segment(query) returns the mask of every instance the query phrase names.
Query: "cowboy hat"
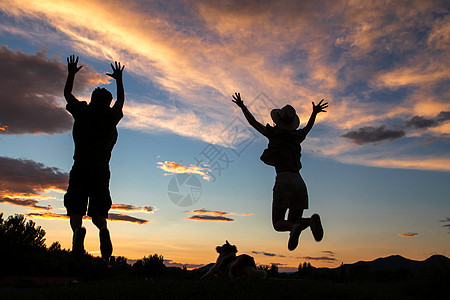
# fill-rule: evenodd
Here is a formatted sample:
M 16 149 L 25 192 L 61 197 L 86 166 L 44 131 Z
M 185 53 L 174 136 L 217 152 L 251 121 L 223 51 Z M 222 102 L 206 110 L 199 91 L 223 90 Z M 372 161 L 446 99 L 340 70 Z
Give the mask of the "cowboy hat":
M 271 117 L 273 121 L 274 121 L 276 125 L 283 129 L 292 130 L 296 130 L 299 125 L 300 121 L 298 116 L 295 110 L 291 105 L 287 105 L 280 109 L 273 109 L 271 112 Z

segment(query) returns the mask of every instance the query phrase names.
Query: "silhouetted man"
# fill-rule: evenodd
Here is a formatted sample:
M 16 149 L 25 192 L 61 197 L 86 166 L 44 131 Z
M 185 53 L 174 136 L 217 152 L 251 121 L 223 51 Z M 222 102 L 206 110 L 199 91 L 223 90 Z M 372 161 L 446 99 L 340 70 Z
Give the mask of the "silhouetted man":
M 108 212 L 112 204 L 109 188 L 110 173 L 109 164 L 112 150 L 117 140 L 118 135 L 116 127 L 123 116 L 124 92 L 122 76 L 124 66 L 121 67 L 120 62 L 115 62 L 115 66 L 111 64 L 113 73 L 108 75 L 116 80 L 117 90 L 117 99 L 111 108 L 112 94 L 104 88 L 96 88 L 92 93 L 90 103 L 78 100 L 73 96 L 72 92 L 75 75 L 83 66 L 77 66 L 78 59 L 73 55 L 67 58 L 68 66 L 68 75 L 64 90 L 64 96 L 67 102 L 66 108 L 72 115 L 74 119 L 73 136 L 75 146 L 73 167 L 70 172 L 69 185 L 64 198 L 64 204 L 70 217 L 70 224 L 73 231 L 72 252 L 76 255 L 84 254 L 84 239 L 87 231 L 82 225 L 82 218 L 87 213 L 91 217 L 93 222 L 99 230 L 100 244 L 100 250 L 103 259 L 108 260 L 112 253 L 112 245 L 107 225 Z
M 316 115 L 320 112 L 325 112 L 324 109 L 328 107 L 328 103 L 322 104 L 323 98 L 316 106 L 313 101 L 313 111 L 307 125 L 301 129 L 297 129 L 300 123 L 300 120 L 295 110 L 291 105 L 287 105 L 280 109 L 273 109 L 271 112 L 271 117 L 275 124 L 274 128 L 268 124 L 265 126 L 258 122 L 243 103 L 239 93 L 234 93 L 232 101 L 241 108 L 248 122 L 259 132 L 270 140 L 267 148 L 263 153 L 260 160 L 269 165 L 274 166 L 277 174 L 275 184 L 273 189 L 272 220 L 273 227 L 277 231 L 290 231 L 290 235 L 288 243 L 288 249 L 292 251 L 297 247 L 300 234 L 302 230 L 310 227 L 316 241 L 322 240 L 323 236 L 323 230 L 320 218 L 318 214 L 314 214 L 309 218 L 302 218 L 304 209 L 308 209 L 308 195 L 306 186 L 299 172 L 302 166 L 300 161 L 301 153 L 301 143 L 314 125 Z M 285 219 L 286 211 L 289 211 L 287 220 Z

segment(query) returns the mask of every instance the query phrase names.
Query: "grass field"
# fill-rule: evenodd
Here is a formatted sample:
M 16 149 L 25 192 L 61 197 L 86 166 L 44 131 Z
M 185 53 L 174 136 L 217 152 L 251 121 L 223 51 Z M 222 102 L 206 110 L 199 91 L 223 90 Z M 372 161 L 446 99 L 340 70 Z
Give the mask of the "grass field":
M 450 299 L 450 289 L 443 278 L 435 280 L 408 279 L 404 281 L 392 282 L 372 282 L 368 281 L 356 282 L 336 282 L 320 279 L 269 279 L 256 281 L 240 280 L 235 281 L 214 279 L 210 280 L 171 278 L 157 278 L 153 279 L 137 278 L 108 278 L 110 279 L 97 280 L 64 285 L 35 285 L 24 282 L 0 287 L 0 299 L 138 299 Z

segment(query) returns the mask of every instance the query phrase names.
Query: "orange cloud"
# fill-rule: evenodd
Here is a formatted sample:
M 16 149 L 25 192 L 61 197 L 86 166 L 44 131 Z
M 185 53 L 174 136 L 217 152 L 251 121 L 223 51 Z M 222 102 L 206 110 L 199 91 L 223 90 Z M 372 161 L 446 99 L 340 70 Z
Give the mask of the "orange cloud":
M 108 218 L 109 221 L 114 221 L 140 224 L 146 224 L 150 222 L 150 221 L 142 219 L 137 218 L 123 214 L 109 213 Z M 43 213 L 34 213 L 26 214 L 26 216 L 32 218 L 36 218 L 52 220 L 58 219 L 59 220 L 68 220 L 70 217 L 66 215 L 62 214 L 58 214 L 49 212 L 45 212 Z M 83 219 L 89 219 L 89 217 L 84 215 Z
M 203 209 L 198 209 L 200 210 L 185 211 L 188 213 L 195 214 L 195 215 L 187 218 L 185 218 L 189 220 L 204 221 L 215 221 L 230 222 L 234 222 L 235 220 L 226 216 L 232 215 L 241 216 L 246 216 L 253 215 L 250 213 L 238 214 L 234 213 L 230 213 L 223 211 L 215 211 Z
M 58 214 L 49 212 L 45 212 L 43 213 L 34 213 L 26 214 L 27 217 L 32 218 L 44 219 L 53 220 L 68 220 L 69 218 L 69 216 L 61 214 Z M 87 216 L 83 217 L 86 218 L 86 217 Z
M 113 204 L 111 207 L 112 210 L 130 212 L 138 212 L 153 213 L 155 210 L 155 208 L 151 206 L 149 206 L 137 207 L 133 205 L 123 204 Z
M 425 67 L 416 66 L 412 67 L 406 67 L 392 71 L 378 74 L 376 79 L 378 85 L 389 87 L 399 87 L 409 85 L 420 86 L 424 84 L 429 84 L 438 81 L 445 80 L 450 78 L 448 67 L 437 62 L 435 64 L 429 65 Z
M 346 156 L 341 158 L 343 162 L 372 166 L 388 168 L 397 168 L 408 169 L 425 170 L 446 171 L 446 172 L 450 171 L 450 158 L 445 156 L 441 157 L 426 157 L 422 156 L 405 158 L 407 157 L 391 158 L 366 158 L 362 157 L 358 159 L 350 156 Z
M 185 211 L 188 213 L 200 215 L 217 216 L 235 215 L 238 216 L 249 216 L 254 214 L 249 213 L 239 214 L 231 212 L 230 213 L 222 211 L 214 211 L 203 209 L 199 209 L 201 210 Z
M 185 166 L 181 164 L 173 162 L 167 161 L 163 162 L 165 163 L 159 162 L 157 163 L 159 168 L 165 171 L 166 172 L 171 173 L 186 174 L 184 173 L 193 174 L 197 174 L 201 175 L 204 179 L 209 181 L 212 178 L 207 174 L 212 171 L 206 167 L 202 167 L 194 165 Z
M 408 232 L 410 233 L 402 233 L 398 234 L 398 236 L 407 237 L 413 237 L 418 235 L 418 233 L 414 233 Z
M 196 215 L 192 216 L 185 219 L 191 220 L 202 221 L 211 221 L 228 222 L 233 222 L 236 220 L 226 217 L 222 216 L 204 215 Z
M 150 221 L 134 217 L 128 215 L 112 213 L 109 213 L 108 216 L 108 220 L 113 221 L 125 222 L 130 223 L 136 223 L 140 225 L 149 223 Z
M 186 212 L 194 214 L 204 215 L 219 216 L 229 215 L 229 213 L 221 211 L 213 211 L 202 209 L 200 210 L 186 211 Z
M 27 207 L 34 209 L 43 210 L 50 210 L 53 208 L 49 205 L 45 206 L 38 205 L 39 201 L 31 199 L 20 199 L 21 195 L 17 195 L 20 197 L 16 198 L 9 198 L 9 196 L 5 196 L 0 193 L 0 203 L 12 204 L 13 205 Z M 39 196 L 41 195 L 37 195 L 35 196 Z
M 68 178 L 68 174 L 56 168 L 48 167 L 40 163 L 30 160 L 9 158 L 0 156 L 0 203 L 12 204 L 13 205 L 28 207 L 35 209 L 49 210 L 52 207 L 39 205 L 39 200 L 55 199 L 55 197 L 43 195 L 40 193 L 46 193 L 51 191 L 64 192 L 67 185 Z
M 71 44 L 82 53 L 100 60 L 119 60 L 127 64 L 127 71 L 155 83 L 158 87 L 170 93 L 171 102 L 142 97 L 126 103 L 122 126 L 144 131 L 167 131 L 212 143 L 220 143 L 220 133 L 240 111 L 232 105 L 230 96 L 235 90 L 241 91 L 246 104 L 263 91 L 280 107 L 290 102 L 298 110 L 304 124 L 311 111 L 310 102 L 325 98 L 331 103 L 329 113 L 319 115 L 317 121 L 331 128 L 316 143 L 320 149 L 332 149 L 318 152 L 338 160 L 349 148 L 338 141 L 343 132 L 367 126 L 378 127 L 395 118 L 409 118 L 415 115 L 427 115 L 418 111 L 424 102 L 436 106 L 444 103 L 448 108 L 441 107 L 436 111 L 449 111 L 445 85 L 449 78 L 449 17 L 444 2 L 422 1 L 388 1 L 382 6 L 378 2 L 356 1 L 334 1 L 324 6 L 311 5 L 304 1 L 276 2 L 240 1 L 231 2 L 209 1 L 194 1 L 187 10 L 169 4 L 162 9 L 151 2 L 141 6 L 134 2 L 118 1 L 109 3 L 107 8 L 100 0 L 64 1 L 55 2 L 50 0 L 34 1 L 17 0 L 0 3 L 0 9 L 5 16 L 26 21 L 14 26 L 0 26 L 0 31 L 51 44 Z M 427 135 L 441 135 L 449 128 L 443 126 L 425 131 Z M 352 155 L 358 163 L 369 164 L 361 153 L 353 150 Z M 397 90 L 404 90 L 398 99 L 387 102 L 384 92 L 395 98 Z M 389 149 L 401 159 L 407 150 Z M 328 145 L 343 146 L 337 149 Z

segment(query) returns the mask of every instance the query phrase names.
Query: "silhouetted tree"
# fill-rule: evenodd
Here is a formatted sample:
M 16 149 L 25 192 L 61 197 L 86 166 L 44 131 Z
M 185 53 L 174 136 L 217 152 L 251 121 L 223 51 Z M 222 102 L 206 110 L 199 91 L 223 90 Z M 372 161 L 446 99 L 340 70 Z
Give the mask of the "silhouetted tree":
M 306 277 L 310 277 L 312 274 L 312 267 L 310 263 L 305 262 L 302 264 L 301 262 L 298 267 L 298 272 L 299 276 Z
M 4 221 L 3 214 L 0 214 L 0 268 L 3 271 L 1 275 L 36 274 L 38 271 L 43 269 L 43 259 L 47 250 L 45 244 L 45 231 L 39 226 L 32 221 L 27 222 L 24 216 L 18 214 L 10 216 Z
M 153 255 L 148 256 L 150 257 L 145 257 L 141 260 L 139 260 L 133 265 L 133 269 L 135 273 L 141 276 L 150 277 L 158 277 L 164 274 L 166 270 L 166 266 L 164 264 L 164 259 L 162 255 L 155 254 Z
M 0 244 L 4 247 L 11 249 L 18 250 L 23 250 L 27 248 L 40 249 L 45 249 L 45 231 L 39 226 L 36 227 L 34 222 L 30 220 L 26 223 L 26 219 L 23 215 L 17 214 L 13 216 L 9 216 L 7 220 L 3 220 L 3 214 L 0 214 Z
M 262 270 L 267 272 L 269 270 L 269 266 L 265 265 L 259 265 L 258 268 L 258 270 Z
M 268 277 L 276 277 L 279 273 L 279 268 L 276 264 L 272 264 L 270 268 L 268 269 L 267 273 Z
M 50 252 L 62 251 L 61 246 L 61 244 L 57 241 L 53 243 L 52 244 L 48 249 L 49 253 Z

